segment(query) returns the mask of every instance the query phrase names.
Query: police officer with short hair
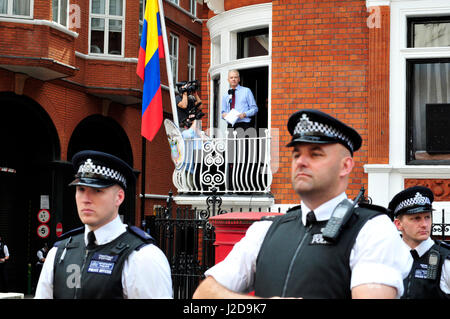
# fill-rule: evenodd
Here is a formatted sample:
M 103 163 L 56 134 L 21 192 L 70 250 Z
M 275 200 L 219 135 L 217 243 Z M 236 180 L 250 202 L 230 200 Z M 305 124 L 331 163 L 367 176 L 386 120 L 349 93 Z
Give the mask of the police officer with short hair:
M 171 275 L 169 264 L 163 252 L 155 245 L 152 237 L 135 226 L 128 226 L 122 223 L 118 211 L 125 197 L 125 190 L 130 184 L 135 183 L 135 177 L 131 167 L 122 160 L 110 154 L 94 151 L 81 151 L 73 156 L 72 162 L 76 171 L 75 180 L 70 184 L 76 187 L 76 201 L 79 218 L 85 226 L 62 235 L 60 239 L 49 252 L 45 261 L 37 287 L 35 298 L 76 299 L 114 299 L 173 298 Z
M 450 298 L 450 246 L 442 241 L 430 239 L 432 222 L 432 204 L 434 200 L 433 192 L 429 188 L 421 186 L 414 186 L 397 193 L 388 205 L 394 216 L 394 222 L 398 230 L 401 232 L 404 243 L 410 251 L 414 261 L 408 276 L 404 281 L 405 291 L 401 298 L 408 299 L 421 299 Z
M 408 253 L 402 244 L 397 231 L 386 213 L 386 209 L 372 205 L 360 203 L 356 208 L 346 195 L 349 176 L 354 165 L 353 153 L 360 148 L 362 140 L 359 134 L 351 127 L 321 111 L 307 109 L 296 112 L 289 118 L 288 128 L 293 140 L 287 145 L 292 148 L 292 180 L 293 188 L 302 200 L 301 205 L 294 207 L 285 214 L 270 220 L 253 223 L 242 240 L 235 245 L 227 257 L 204 274 L 208 277 L 198 286 L 194 298 L 231 298 L 250 297 L 244 293 L 254 290 L 257 297 L 288 297 L 340 299 L 347 298 L 396 298 L 403 294 L 403 279 L 409 271 Z

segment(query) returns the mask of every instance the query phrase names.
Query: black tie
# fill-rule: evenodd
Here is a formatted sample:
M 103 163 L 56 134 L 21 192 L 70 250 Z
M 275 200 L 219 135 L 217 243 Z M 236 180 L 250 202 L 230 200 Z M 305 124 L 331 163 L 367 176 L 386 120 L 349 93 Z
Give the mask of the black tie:
M 418 260 L 420 258 L 419 255 L 415 249 L 414 249 L 410 250 L 410 252 L 411 254 L 414 259 L 414 260 Z
M 315 215 L 313 211 L 311 211 L 307 214 L 306 219 L 306 227 L 307 227 L 312 224 L 316 223 L 317 220 L 316 219 Z
M 94 249 L 97 246 L 95 242 L 96 241 L 96 237 L 95 236 L 94 231 L 90 231 L 88 234 L 88 242 L 87 249 L 90 250 Z

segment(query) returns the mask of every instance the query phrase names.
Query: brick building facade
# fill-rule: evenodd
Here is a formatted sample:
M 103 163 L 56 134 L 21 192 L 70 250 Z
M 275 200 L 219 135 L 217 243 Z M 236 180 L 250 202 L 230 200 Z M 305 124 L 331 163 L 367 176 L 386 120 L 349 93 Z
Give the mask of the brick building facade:
M 46 241 L 51 245 L 56 239 L 56 225 L 61 222 L 64 232 L 80 225 L 74 201 L 74 190 L 67 186 L 74 174 L 69 160 L 78 150 L 91 149 L 109 152 L 122 158 L 134 168 L 138 179 L 136 187 L 127 190 L 126 199 L 119 212 L 127 223 L 139 225 L 143 214 L 152 214 L 154 204 L 164 204 L 168 192 L 173 188 L 171 177 L 173 169 L 166 137 L 163 126 L 153 141 L 145 143 L 146 157 L 143 163 L 143 141 L 140 134 L 142 83 L 136 74 L 137 61 L 144 4 L 140 1 L 121 0 L 63 1 L 30 0 L 21 2 L 3 1 L 0 6 L 0 92 L 0 134 L 2 142 L 0 156 L 0 232 L 8 244 L 12 258 L 9 269 L 10 290 L 25 291 L 27 284 L 27 264 L 35 265 L 36 252 Z M 187 79 L 190 70 L 200 71 L 201 37 L 201 22 L 196 20 L 197 8 L 202 8 L 195 1 L 182 0 L 178 1 L 163 1 L 171 56 L 177 66 L 177 81 Z M 163 88 L 164 118 L 172 118 L 167 76 L 164 70 L 161 78 Z M 41 223 L 36 217 L 40 209 L 50 210 L 49 230 L 38 236 L 37 229 Z M 145 172 L 145 191 L 142 187 L 142 172 Z M 163 58 L 160 69 L 165 70 L 165 62 Z M 144 193 L 146 198 L 144 203 L 139 195 Z
M 358 130 L 363 138 L 363 147 L 355 154 L 356 166 L 351 176 L 347 195 L 354 198 L 363 184 L 375 204 L 386 205 L 395 194 L 406 187 L 419 184 L 428 186 L 434 190 L 439 208 L 448 206 L 450 169 L 448 135 L 444 130 L 449 117 L 450 89 L 449 74 L 450 66 L 449 33 L 450 4 L 446 1 L 375 0 L 285 1 L 232 1 L 210 0 L 205 2 L 203 38 L 202 70 L 204 89 L 211 92 L 209 108 L 212 113 L 218 107 L 215 94 L 222 96 L 228 88 L 226 78 L 228 69 L 236 68 L 245 73 L 246 80 L 260 67 L 266 67 L 268 104 L 267 113 L 268 127 L 279 132 L 279 164 L 270 189 L 277 204 L 294 204 L 299 200 L 290 187 L 290 151 L 283 147 L 289 140 L 286 124 L 289 115 L 300 108 L 317 108 L 336 116 Z M 268 39 L 267 53 L 259 55 L 239 56 L 240 39 L 254 31 L 263 29 Z

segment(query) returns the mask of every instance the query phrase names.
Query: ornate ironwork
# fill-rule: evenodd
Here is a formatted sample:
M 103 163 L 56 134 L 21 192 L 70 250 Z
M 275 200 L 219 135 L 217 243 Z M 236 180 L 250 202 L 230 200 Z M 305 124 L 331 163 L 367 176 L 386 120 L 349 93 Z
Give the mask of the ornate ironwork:
M 214 187 L 219 193 L 246 193 L 250 192 L 264 194 L 270 193 L 270 188 L 272 181 L 270 146 L 271 139 L 268 129 L 258 137 L 238 137 L 234 130 L 232 138 L 212 138 L 204 135 L 199 138 L 185 138 L 181 165 L 176 166 L 172 176 L 173 183 L 177 188 L 179 193 L 210 193 Z
M 210 224 L 208 220 L 213 211 L 222 212 L 220 208 L 221 199 L 214 191 L 210 198 L 212 210 L 206 210 L 203 212 L 190 208 L 178 207 L 174 210 L 172 192 L 170 192 L 166 203 L 166 207 L 160 207 L 154 216 L 147 216 L 147 220 L 145 223 L 149 228 L 150 232 L 155 239 L 158 246 L 165 254 L 169 262 L 171 268 L 174 294 L 174 299 L 190 299 L 203 276 L 204 272 L 209 268 L 214 265 L 215 259 L 214 248 L 213 244 L 215 240 L 215 228 Z

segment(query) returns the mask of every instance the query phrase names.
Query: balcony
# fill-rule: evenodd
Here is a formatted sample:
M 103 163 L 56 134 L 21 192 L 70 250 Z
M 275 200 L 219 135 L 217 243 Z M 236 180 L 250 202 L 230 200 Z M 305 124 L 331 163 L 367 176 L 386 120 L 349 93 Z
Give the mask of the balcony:
M 209 137 L 202 131 L 198 137 L 188 137 L 189 130 L 183 131 L 182 136 L 176 137 L 168 133 L 171 152 L 175 165 L 173 176 L 173 183 L 178 191 L 178 195 L 174 198 L 177 204 L 193 205 L 195 207 L 201 207 L 214 188 L 221 197 L 223 202 L 222 207 L 238 209 L 238 207 L 246 209 L 253 207 L 271 207 L 274 202 L 271 192 L 272 175 L 271 158 L 271 136 L 267 128 L 257 136 L 245 135 L 238 131 L 229 130 L 224 137 Z

